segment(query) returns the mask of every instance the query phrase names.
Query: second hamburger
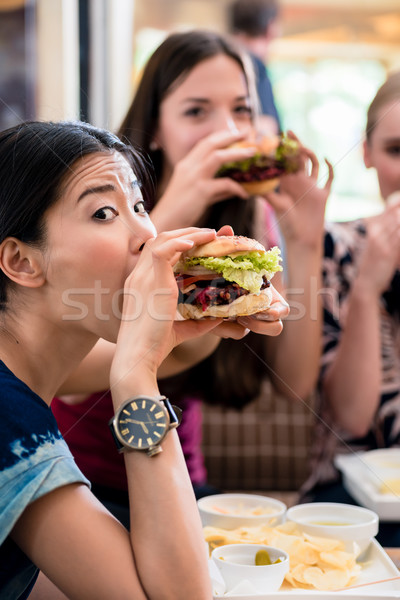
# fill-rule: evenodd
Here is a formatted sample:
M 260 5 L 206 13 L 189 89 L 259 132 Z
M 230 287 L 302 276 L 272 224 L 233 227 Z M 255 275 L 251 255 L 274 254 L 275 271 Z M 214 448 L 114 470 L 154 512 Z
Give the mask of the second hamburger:
M 243 186 L 250 194 L 257 195 L 265 194 L 275 189 L 279 182 L 279 178 L 284 174 L 293 173 L 299 170 L 301 165 L 300 152 L 300 146 L 297 141 L 287 136 L 277 136 L 263 137 L 254 141 L 244 140 L 233 145 L 237 147 L 251 147 L 255 146 L 257 150 L 254 155 L 243 160 L 227 163 L 218 170 L 216 177 L 230 177 Z

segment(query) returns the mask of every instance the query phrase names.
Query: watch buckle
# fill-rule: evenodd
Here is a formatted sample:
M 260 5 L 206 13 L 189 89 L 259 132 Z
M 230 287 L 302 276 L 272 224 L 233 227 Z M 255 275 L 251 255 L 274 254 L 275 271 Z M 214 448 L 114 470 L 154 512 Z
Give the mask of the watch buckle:
M 158 446 L 154 446 L 148 449 L 147 451 L 147 455 L 151 457 L 161 452 L 162 452 L 162 448 L 159 444 Z

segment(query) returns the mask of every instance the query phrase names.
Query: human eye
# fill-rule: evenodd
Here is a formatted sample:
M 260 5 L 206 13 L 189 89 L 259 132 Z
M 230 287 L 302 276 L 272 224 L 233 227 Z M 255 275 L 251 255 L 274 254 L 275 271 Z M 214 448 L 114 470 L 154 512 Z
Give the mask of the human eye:
M 245 104 L 240 104 L 234 107 L 234 113 L 237 115 L 247 117 L 251 117 L 253 113 L 252 109 L 249 105 Z
M 93 218 L 98 220 L 107 221 L 113 220 L 119 214 L 117 210 L 115 208 L 108 206 L 106 206 L 99 209 L 93 214 Z
M 184 116 L 191 117 L 198 117 L 203 116 L 205 112 L 202 106 L 193 106 L 188 108 L 184 111 Z
M 386 147 L 386 153 L 392 156 L 396 157 L 400 157 L 400 140 L 398 143 L 394 143 L 390 144 Z
M 145 208 L 144 200 L 142 199 L 135 203 L 133 208 L 134 208 L 135 213 L 143 214 L 147 214 L 147 210 Z

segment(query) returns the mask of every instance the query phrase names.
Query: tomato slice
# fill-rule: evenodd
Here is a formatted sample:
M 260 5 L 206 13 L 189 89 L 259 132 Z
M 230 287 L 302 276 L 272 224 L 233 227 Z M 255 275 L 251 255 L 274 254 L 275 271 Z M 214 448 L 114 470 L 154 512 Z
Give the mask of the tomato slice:
M 182 289 L 187 287 L 201 280 L 203 281 L 206 280 L 212 281 L 212 276 L 208 275 L 199 275 L 195 276 L 185 275 L 178 275 L 175 277 L 179 288 Z M 217 276 L 217 274 L 214 275 Z

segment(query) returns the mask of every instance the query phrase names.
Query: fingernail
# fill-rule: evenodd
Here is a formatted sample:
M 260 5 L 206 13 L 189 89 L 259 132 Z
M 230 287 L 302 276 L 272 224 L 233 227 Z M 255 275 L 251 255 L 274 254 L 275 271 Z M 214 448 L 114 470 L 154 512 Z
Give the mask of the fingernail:
M 276 315 L 274 315 L 268 312 L 264 312 L 262 313 L 258 313 L 255 315 L 254 316 L 257 320 L 266 321 L 276 321 L 277 319 Z
M 251 320 L 249 317 L 239 317 L 237 320 L 240 324 L 246 327 L 246 326 L 250 324 Z

